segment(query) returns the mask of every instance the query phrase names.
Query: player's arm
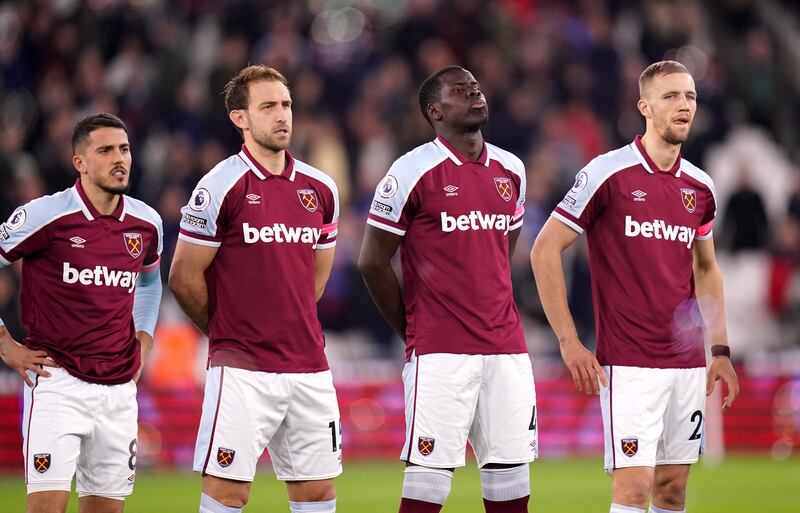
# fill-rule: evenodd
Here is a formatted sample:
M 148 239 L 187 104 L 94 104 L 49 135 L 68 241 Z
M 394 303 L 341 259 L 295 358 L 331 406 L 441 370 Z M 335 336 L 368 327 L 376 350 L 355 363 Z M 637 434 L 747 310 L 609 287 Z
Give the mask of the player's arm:
M 217 254 L 218 247 L 205 246 L 191 243 L 179 238 L 170 271 L 169 280 L 169 287 L 183 311 L 203 334 L 208 335 L 209 309 L 209 302 L 207 285 L 204 274 Z
M 358 268 L 372 299 L 383 316 L 401 338 L 405 341 L 406 320 L 405 310 L 399 280 L 393 269 L 391 261 L 402 240 L 403 237 L 367 224 L 358 264 Z
M 25 371 L 29 370 L 43 377 L 50 377 L 50 373 L 44 370 L 43 366 L 58 367 L 60 366 L 47 356 L 47 352 L 40 350 L 31 350 L 15 341 L 0 317 L 0 357 L 8 367 L 16 371 L 23 379 L 28 386 L 33 387 L 33 383 Z M 0 258 L 0 269 L 6 267 Z
M 318 301 L 322 298 L 326 285 L 331 273 L 334 259 L 335 247 L 324 249 L 316 249 L 316 256 L 315 279 L 316 301 Z
M 560 221 L 551 217 L 545 224 L 538 236 L 531 251 L 531 262 L 541 303 L 549 323 L 558 338 L 562 357 L 571 374 L 578 391 L 599 394 L 599 389 L 595 373 L 603 384 L 607 384 L 605 373 L 594 355 L 580 342 L 573 319 L 569 311 L 565 281 L 561 257 L 562 252 L 576 241 L 579 234 Z
M 134 298 L 133 317 L 141 347 L 141 365 L 133 379 L 136 383 L 140 377 L 153 346 L 153 336 L 158 316 L 159 308 L 163 289 L 161 280 L 160 265 L 156 265 L 154 268 L 140 273 L 138 279 Z
M 508 235 L 509 239 L 509 260 L 512 260 L 515 250 L 516 245 L 522 229 L 518 228 L 516 230 L 510 231 Z
M 693 246 L 693 267 L 695 283 L 696 296 L 712 346 L 728 346 L 728 340 L 725 320 L 724 291 L 722 276 L 716 260 L 714 247 L 713 236 L 704 240 L 696 239 Z M 727 387 L 728 393 L 723 402 L 723 411 L 728 410 L 739 393 L 738 378 L 729 358 L 725 356 L 712 356 L 712 360 L 707 373 L 707 395 L 712 392 L 717 380 L 723 380 Z

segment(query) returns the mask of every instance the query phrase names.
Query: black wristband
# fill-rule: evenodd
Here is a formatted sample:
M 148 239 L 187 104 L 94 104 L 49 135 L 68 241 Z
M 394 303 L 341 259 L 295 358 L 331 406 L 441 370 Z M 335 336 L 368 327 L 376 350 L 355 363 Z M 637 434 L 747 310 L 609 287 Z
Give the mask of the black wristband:
M 712 357 L 716 357 L 723 356 L 730 358 L 731 353 L 729 345 L 713 345 L 711 348 Z

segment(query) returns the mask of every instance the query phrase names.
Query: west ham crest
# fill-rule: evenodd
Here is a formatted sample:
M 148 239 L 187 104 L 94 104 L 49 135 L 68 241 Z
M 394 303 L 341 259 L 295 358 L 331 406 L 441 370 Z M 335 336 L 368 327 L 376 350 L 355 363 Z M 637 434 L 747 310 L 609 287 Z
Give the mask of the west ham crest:
M 418 437 L 418 449 L 421 455 L 426 456 L 430 455 L 433 452 L 435 444 L 435 439 L 427 437 Z
M 310 212 L 315 212 L 318 207 L 318 200 L 317 195 L 315 190 L 311 189 L 298 189 L 297 192 L 301 205 Z
M 626 456 L 631 457 L 635 455 L 638 451 L 638 438 L 622 438 L 621 441 L 621 447 L 623 452 Z
M 141 254 L 142 250 L 143 238 L 140 233 L 124 233 L 124 239 L 126 248 L 129 253 L 134 259 L 138 258 Z
M 39 473 L 44 473 L 50 468 L 51 462 L 51 455 L 48 453 L 41 453 L 39 454 L 34 454 L 34 462 L 33 460 L 35 470 Z
M 694 213 L 696 206 L 696 192 L 694 189 L 682 188 L 681 193 L 682 201 L 683 205 L 689 213 Z
M 226 467 L 230 466 L 233 462 L 235 455 L 235 450 L 228 449 L 220 447 L 218 449 L 217 458 L 218 464 L 222 467 Z
M 511 180 L 508 178 L 495 177 L 494 181 L 496 188 L 502 199 L 506 201 L 510 201 L 512 197 L 512 193 Z

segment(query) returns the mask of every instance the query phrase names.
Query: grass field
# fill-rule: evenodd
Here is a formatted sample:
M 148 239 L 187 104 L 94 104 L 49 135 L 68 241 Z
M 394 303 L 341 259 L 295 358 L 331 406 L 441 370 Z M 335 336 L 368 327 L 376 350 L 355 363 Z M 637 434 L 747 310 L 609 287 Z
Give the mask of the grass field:
M 775 462 L 763 457 L 730 457 L 717 468 L 703 463 L 695 466 L 690 480 L 688 510 L 693 513 L 800 513 L 800 457 Z M 548 460 L 533 464 L 533 492 L 529 510 L 535 513 L 607 513 L 609 503 L 610 481 L 599 468 L 602 464 L 599 458 L 558 461 Z M 338 513 L 393 513 L 397 511 L 402 478 L 401 464 L 392 462 L 347 463 L 344 474 L 337 479 Z M 198 476 L 187 473 L 139 473 L 134 494 L 126 501 L 126 513 L 191 513 L 197 511 L 200 481 Z M 483 513 L 478 472 L 473 464 L 456 471 L 451 494 L 442 513 Z M 262 472 L 256 478 L 247 512 L 289 512 L 284 486 L 270 472 Z M 7 513 L 24 512 L 24 488 L 21 479 L 2 478 L 0 482 L 0 511 Z M 68 512 L 77 512 L 77 500 L 73 496 Z

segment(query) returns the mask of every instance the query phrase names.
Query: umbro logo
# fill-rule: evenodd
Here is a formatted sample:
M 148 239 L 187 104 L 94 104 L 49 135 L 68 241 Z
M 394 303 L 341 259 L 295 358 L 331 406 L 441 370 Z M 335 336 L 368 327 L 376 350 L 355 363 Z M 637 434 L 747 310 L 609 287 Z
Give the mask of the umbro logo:
M 647 194 L 646 192 L 639 190 L 637 190 L 633 192 L 632 191 L 631 195 L 634 196 L 634 201 L 639 202 L 643 202 L 645 201 L 645 197 Z
M 457 192 L 459 188 L 458 186 L 451 185 L 448 185 L 442 189 L 446 192 L 446 197 L 457 196 L 458 194 Z
M 86 247 L 83 245 L 88 241 L 78 236 L 76 236 L 69 239 L 72 243 L 73 243 L 71 247 L 76 248 L 82 248 Z
M 246 195 L 249 204 L 253 205 L 256 204 L 260 204 L 260 202 L 261 196 L 251 193 Z

